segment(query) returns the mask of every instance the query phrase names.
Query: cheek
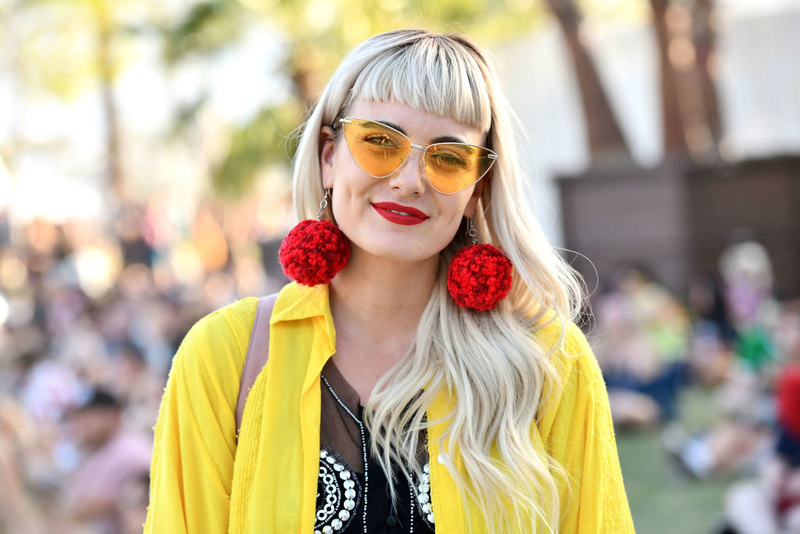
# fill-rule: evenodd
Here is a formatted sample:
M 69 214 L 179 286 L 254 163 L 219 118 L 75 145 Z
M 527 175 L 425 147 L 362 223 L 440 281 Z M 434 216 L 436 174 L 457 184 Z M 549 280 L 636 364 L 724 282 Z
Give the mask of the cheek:
M 340 173 L 334 181 L 331 198 L 330 207 L 330 212 L 333 216 L 333 220 L 343 231 L 352 229 L 351 227 L 362 213 L 358 211 L 360 208 L 358 189 L 357 185 Z
M 446 232 L 447 236 L 451 239 L 455 236 L 459 229 L 462 220 L 461 213 L 453 213 L 449 218 L 446 223 Z
M 352 195 L 368 186 L 372 183 L 364 178 L 369 178 L 355 163 L 347 150 L 346 146 L 342 144 L 332 157 L 331 161 L 323 170 L 323 182 L 325 187 L 333 189 L 334 197 L 338 189 L 340 199 L 343 195 Z
M 455 203 L 447 209 L 443 209 L 442 214 L 442 238 L 446 241 L 445 245 L 450 243 L 458 234 L 461 229 L 466 201 Z
M 339 197 L 342 195 L 337 194 L 337 188 L 333 187 L 334 192 L 331 198 L 331 201 L 329 211 L 333 218 L 334 223 L 340 226 L 344 222 L 346 222 L 346 210 L 341 209 L 342 201 Z
M 450 223 L 457 227 L 460 223 L 465 215 L 471 196 L 471 192 L 463 192 L 446 199 L 448 200 L 447 205 L 442 205 L 442 212 L 447 214 Z

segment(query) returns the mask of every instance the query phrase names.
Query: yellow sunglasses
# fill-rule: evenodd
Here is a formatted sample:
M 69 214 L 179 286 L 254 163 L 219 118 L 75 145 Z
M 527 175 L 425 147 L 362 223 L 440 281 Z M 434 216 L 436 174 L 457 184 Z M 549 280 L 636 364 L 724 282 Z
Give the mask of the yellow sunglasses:
M 489 171 L 498 158 L 494 152 L 486 148 L 470 144 L 450 142 L 436 143 L 426 146 L 416 145 L 403 133 L 389 126 L 379 122 L 350 117 L 337 120 L 343 127 L 345 140 L 355 162 L 367 174 L 377 179 L 389 177 L 400 169 L 408 159 L 412 148 L 423 150 L 423 165 L 428 182 L 438 192 L 448 194 L 461 192 L 481 180 Z

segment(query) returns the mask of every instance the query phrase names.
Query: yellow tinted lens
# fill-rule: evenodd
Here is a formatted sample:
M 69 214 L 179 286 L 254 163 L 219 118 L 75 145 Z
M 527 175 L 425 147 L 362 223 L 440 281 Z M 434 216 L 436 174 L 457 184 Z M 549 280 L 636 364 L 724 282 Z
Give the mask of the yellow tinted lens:
M 410 151 L 410 141 L 400 133 L 386 126 L 379 123 L 356 119 L 346 119 L 350 122 L 344 123 L 344 131 L 347 144 L 353 158 L 360 168 L 373 177 L 380 178 L 386 177 L 392 174 L 400 167 Z
M 432 186 L 439 191 L 445 193 L 453 193 L 461 191 L 471 186 L 483 177 L 491 167 L 494 162 L 490 152 L 485 148 L 469 145 L 450 143 L 430 145 L 425 154 L 425 167 L 428 178 Z

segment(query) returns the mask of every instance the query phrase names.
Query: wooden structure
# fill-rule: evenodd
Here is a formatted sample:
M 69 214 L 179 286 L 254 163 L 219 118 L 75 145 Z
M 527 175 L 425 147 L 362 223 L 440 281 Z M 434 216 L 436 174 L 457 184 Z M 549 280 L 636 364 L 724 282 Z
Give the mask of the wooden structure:
M 616 267 L 626 262 L 647 266 L 661 282 L 682 295 L 690 276 L 717 272 L 719 254 L 728 243 L 732 231 L 738 228 L 749 228 L 770 253 L 774 268 L 776 292 L 780 298 L 800 298 L 800 156 L 786 156 L 710 166 L 698 166 L 687 160 L 674 158 L 654 169 L 641 169 L 632 164 L 593 169 L 581 175 L 560 177 L 558 181 L 562 202 L 565 244 L 567 248 L 591 259 L 597 269 L 602 284 Z M 591 291 L 599 282 L 589 261 L 573 254 L 574 265 L 585 277 Z

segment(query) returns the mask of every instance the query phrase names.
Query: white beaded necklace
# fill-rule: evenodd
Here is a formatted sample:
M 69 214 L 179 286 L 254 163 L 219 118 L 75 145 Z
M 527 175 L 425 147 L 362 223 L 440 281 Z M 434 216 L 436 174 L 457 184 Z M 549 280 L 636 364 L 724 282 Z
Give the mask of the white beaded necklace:
M 364 491 L 363 489 L 364 503 L 362 517 L 364 533 L 368 534 L 367 523 L 367 513 L 368 473 L 368 463 L 366 443 L 364 427 L 362 422 L 343 402 L 335 392 L 325 376 L 321 374 L 320 376 L 331 394 L 337 402 L 357 424 L 359 428 L 362 447 L 363 462 L 364 468 Z M 414 530 L 415 502 L 418 497 L 415 493 L 413 482 L 410 486 L 410 516 L 409 533 L 413 534 Z M 423 494 L 419 494 L 419 498 L 423 498 Z M 432 513 L 430 517 L 432 523 Z M 427 483 L 426 479 L 423 483 Z

